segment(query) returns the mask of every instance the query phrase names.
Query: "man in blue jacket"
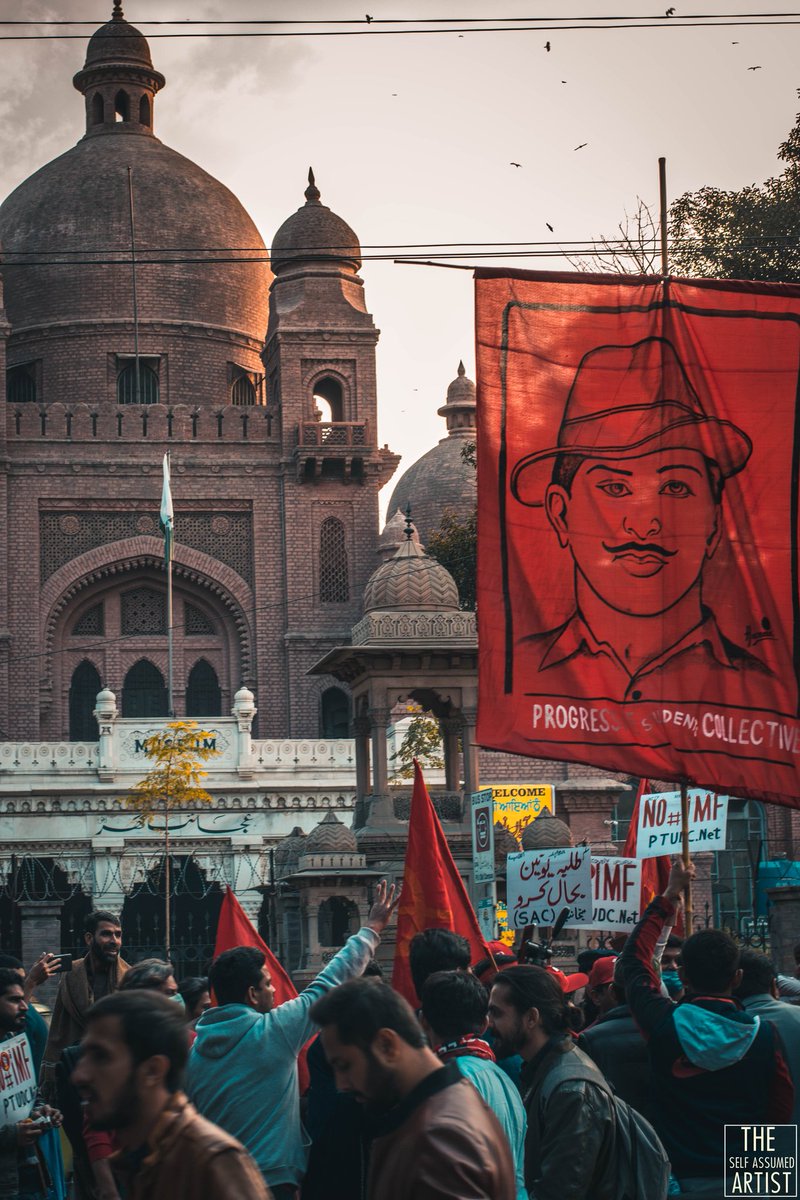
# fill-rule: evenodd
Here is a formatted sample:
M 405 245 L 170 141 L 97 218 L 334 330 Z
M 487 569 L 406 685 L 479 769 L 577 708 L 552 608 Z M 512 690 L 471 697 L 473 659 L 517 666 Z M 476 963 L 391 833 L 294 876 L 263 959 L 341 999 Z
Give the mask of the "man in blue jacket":
M 673 864 L 665 894 L 654 899 L 627 940 L 619 962 L 629 1006 L 648 1043 L 653 1085 L 652 1119 L 666 1149 L 682 1191 L 715 1197 L 721 1194 L 724 1169 L 724 1125 L 785 1124 L 792 1120 L 794 1091 L 775 1028 L 745 1012 L 733 995 L 741 980 L 738 946 L 726 932 L 707 928 L 692 935 L 684 942 L 678 969 L 685 988 L 685 998 L 677 1004 L 662 994 L 659 976 L 652 963 L 658 938 L 694 875 L 694 865 Z
M 250 947 L 239 947 L 221 954 L 212 965 L 209 978 L 219 1006 L 204 1013 L 196 1025 L 197 1038 L 191 1050 L 185 1088 L 198 1112 L 239 1140 L 254 1158 L 276 1200 L 292 1200 L 304 1174 L 308 1141 L 300 1121 L 297 1059 L 302 1047 L 317 1030 L 308 1013 L 315 1001 L 332 988 L 363 973 L 396 906 L 395 888 L 380 882 L 365 926 L 352 936 L 316 979 L 297 997 L 274 1008 L 274 987 L 262 952 Z

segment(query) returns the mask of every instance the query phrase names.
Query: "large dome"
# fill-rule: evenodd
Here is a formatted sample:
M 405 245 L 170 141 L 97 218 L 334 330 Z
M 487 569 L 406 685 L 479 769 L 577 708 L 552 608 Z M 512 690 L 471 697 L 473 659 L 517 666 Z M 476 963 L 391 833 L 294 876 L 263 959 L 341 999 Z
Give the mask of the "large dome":
M 387 512 L 394 513 L 398 508 L 404 511 L 411 503 L 415 524 L 423 543 L 428 544 L 432 536 L 437 533 L 445 514 L 451 513 L 462 521 L 475 509 L 477 491 L 475 467 L 464 460 L 462 453 L 465 446 L 476 438 L 475 427 L 476 397 L 474 381 L 467 379 L 463 363 L 459 363 L 457 376 L 448 387 L 446 402 L 437 412 L 447 419 L 448 435 L 406 470 L 397 483 L 389 501 Z
M 153 137 L 153 100 L 166 81 L 153 67 L 147 39 L 124 19 L 120 3 L 115 2 L 112 18 L 89 41 L 85 63 L 72 82 L 85 97 L 86 133 L 78 144 L 24 181 L 0 206 L 0 242 L 3 246 L 6 311 L 14 336 L 22 331 L 63 329 L 76 324 L 120 323 L 132 320 L 132 254 L 135 250 L 139 321 L 142 329 L 163 323 L 173 328 L 217 329 L 263 343 L 267 324 L 270 273 L 264 243 L 238 199 L 212 175 Z M 188 364 L 175 363 L 178 372 L 188 374 Z
M 13 330 L 63 323 L 115 320 L 129 316 L 131 283 L 128 170 L 130 166 L 134 201 L 140 321 L 216 326 L 262 340 L 266 330 L 270 271 L 266 262 L 214 262 L 215 258 L 267 259 L 264 244 L 249 215 L 232 193 L 208 173 L 149 134 L 115 134 L 112 125 L 110 133 L 88 137 L 24 181 L 0 207 L 0 239 L 6 260 L 4 269 L 6 312 Z M 41 259 L 43 265 L 13 266 L 18 255 L 27 263 Z M 119 259 L 120 266 L 109 265 L 107 259 Z

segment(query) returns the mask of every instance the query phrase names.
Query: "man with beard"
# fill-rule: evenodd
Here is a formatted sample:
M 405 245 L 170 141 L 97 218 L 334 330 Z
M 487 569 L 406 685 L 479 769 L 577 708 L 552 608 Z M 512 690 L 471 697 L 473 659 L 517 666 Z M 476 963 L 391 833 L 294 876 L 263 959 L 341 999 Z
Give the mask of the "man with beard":
M 369 1200 L 466 1200 L 514 1200 L 516 1193 L 514 1170 L 508 1145 L 496 1118 L 454 1062 L 443 1066 L 426 1042 L 425 1036 L 408 1003 L 390 988 L 356 978 L 332 990 L 313 1005 L 310 1016 L 321 1028 L 321 1039 L 339 1090 L 354 1096 L 376 1114 L 375 1137 L 372 1142 L 367 1191 Z
M 161 994 L 148 990 L 134 990 L 104 997 L 87 1013 L 87 1028 L 81 1043 L 82 1053 L 71 1077 L 82 1098 L 88 1120 L 94 1128 L 115 1131 L 121 1149 L 114 1163 L 126 1200 L 231 1200 L 269 1200 L 270 1194 L 252 1160 L 239 1142 L 197 1114 L 179 1088 L 189 1052 L 188 1032 L 182 1009 Z
M 55 1069 L 65 1048 L 79 1042 L 86 1026 L 86 1014 L 95 1001 L 115 991 L 128 966 L 120 957 L 122 934 L 119 919 L 110 912 L 97 909 L 87 916 L 84 923 L 84 938 L 88 951 L 85 957 L 74 962 L 72 970 L 62 976 L 55 1002 L 42 1067 L 42 1084 L 49 1089 L 53 1086 Z
M 613 1100 L 607 1083 L 590 1058 L 577 1048 L 570 1033 L 565 996 L 557 978 L 539 966 L 512 966 L 497 977 L 492 988 L 488 1013 L 497 1055 L 520 1054 L 524 1061 L 520 1085 L 529 1123 L 525 1146 L 525 1185 L 535 1200 L 618 1200 L 619 1188 L 616 1176 L 616 1127 Z
M 33 1123 L 39 1118 L 48 1118 L 48 1128 L 61 1125 L 61 1113 L 44 1105 L 33 1110 L 30 1118 L 0 1128 L 0 1196 L 7 1200 L 38 1200 L 45 1195 L 49 1180 L 46 1168 L 36 1147 L 45 1127 Z M 25 1032 L 28 1009 L 22 982 L 17 971 L 12 968 L 0 968 L 0 1043 Z M 30 1047 L 28 1043 L 24 1057 L 30 1059 Z

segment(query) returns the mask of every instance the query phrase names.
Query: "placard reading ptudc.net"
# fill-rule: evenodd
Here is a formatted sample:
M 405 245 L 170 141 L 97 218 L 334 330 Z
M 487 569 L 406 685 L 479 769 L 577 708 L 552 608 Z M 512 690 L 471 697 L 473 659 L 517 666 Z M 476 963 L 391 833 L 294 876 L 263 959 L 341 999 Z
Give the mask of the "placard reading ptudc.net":
M 640 802 L 636 849 L 636 858 L 645 858 L 680 853 L 682 843 L 680 794 L 676 792 L 645 794 Z M 728 797 L 702 789 L 689 789 L 688 794 L 690 849 L 694 852 L 705 850 L 723 850 L 725 846 L 728 804 Z

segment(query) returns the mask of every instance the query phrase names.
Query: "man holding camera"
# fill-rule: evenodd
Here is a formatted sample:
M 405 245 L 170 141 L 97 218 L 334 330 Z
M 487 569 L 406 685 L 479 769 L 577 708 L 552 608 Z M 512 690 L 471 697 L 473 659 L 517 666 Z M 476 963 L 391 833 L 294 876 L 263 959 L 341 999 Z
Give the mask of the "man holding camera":
M 42 1085 L 49 1090 L 54 1086 L 55 1069 L 65 1048 L 79 1043 L 86 1027 L 86 1015 L 93 1003 L 116 990 L 129 965 L 120 958 L 122 935 L 119 919 L 112 913 L 100 909 L 89 914 L 84 923 L 84 939 L 88 949 L 87 955 L 71 964 L 71 969 L 62 973 L 51 1020 L 49 1035 L 42 1066 Z
M 61 1125 L 61 1113 L 47 1106 L 38 1106 L 22 1119 L 0 1126 L 0 1199 L 5 1200 L 41 1200 L 47 1193 L 50 1181 L 46 1166 L 38 1150 L 38 1143 L 44 1131 Z M 7 1079 L 17 1086 L 12 1099 L 22 1104 L 27 1092 L 27 1101 L 19 1111 L 24 1111 L 31 1103 L 30 1092 L 37 1091 L 29 1044 L 16 1045 L 7 1056 L 8 1067 L 3 1063 L 3 1043 L 25 1033 L 28 1006 L 18 971 L 13 968 L 0 968 L 0 1059 Z M 24 1072 L 26 1076 L 25 1083 L 16 1077 Z

